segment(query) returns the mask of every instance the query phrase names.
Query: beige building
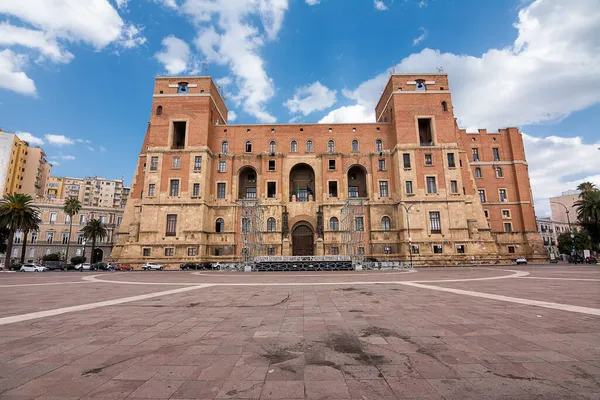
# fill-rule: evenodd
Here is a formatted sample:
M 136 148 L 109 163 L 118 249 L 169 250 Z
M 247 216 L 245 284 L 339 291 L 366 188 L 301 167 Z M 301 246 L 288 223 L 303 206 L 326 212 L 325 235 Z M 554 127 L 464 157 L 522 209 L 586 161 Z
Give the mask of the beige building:
M 67 243 L 70 239 L 69 258 L 86 255 L 88 262 L 91 258 L 91 243 L 84 243 L 83 235 L 81 230 L 87 221 L 92 218 L 100 219 L 105 225 L 109 233 L 107 238 L 97 242 L 96 261 L 106 260 L 109 256 L 116 238 L 118 228 L 122 222 L 123 208 L 113 208 L 86 206 L 73 218 L 72 235 L 69 239 L 69 217 L 63 212 L 64 200 L 48 200 L 40 199 L 33 204 L 40 209 L 42 222 L 39 231 L 28 234 L 25 262 L 37 262 L 46 254 L 65 252 Z M 10 257 L 15 260 L 20 260 L 23 237 L 22 232 L 16 232 L 14 239 L 14 246 Z
M 51 177 L 46 185 L 46 197 L 50 199 L 64 199 L 70 197 L 75 197 L 79 199 L 84 206 L 118 208 L 124 208 L 130 193 L 130 188 L 123 185 L 123 179 L 109 179 L 98 177 L 75 178 L 67 177 Z
M 579 196 L 581 192 L 576 190 L 563 192 L 561 196 L 550 198 L 552 220 L 558 222 L 567 223 L 570 221 L 574 225 L 577 221 L 577 208 L 574 204 L 581 198 Z

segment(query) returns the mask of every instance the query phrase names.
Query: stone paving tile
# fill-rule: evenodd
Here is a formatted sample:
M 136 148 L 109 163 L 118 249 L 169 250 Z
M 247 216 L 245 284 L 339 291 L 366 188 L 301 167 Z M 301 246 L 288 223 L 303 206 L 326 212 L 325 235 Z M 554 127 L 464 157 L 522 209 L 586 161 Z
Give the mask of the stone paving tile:
M 222 381 L 187 381 L 182 384 L 172 396 L 172 398 L 181 399 L 211 399 L 215 398 L 223 386 L 224 382 Z
M 345 381 L 341 380 L 336 380 L 332 381 L 304 381 L 305 389 L 305 398 L 310 399 L 349 399 L 351 398 Z
M 260 397 L 262 399 L 305 399 L 305 387 L 303 381 L 268 381 L 264 383 Z
M 134 398 L 157 399 L 169 398 L 186 382 L 181 380 L 177 381 L 172 380 L 168 381 L 164 380 L 152 380 L 147 381 L 128 396 Z
M 87 397 L 98 398 L 111 398 L 118 399 L 125 398 L 134 391 L 146 382 L 142 380 L 109 380 L 90 393 Z

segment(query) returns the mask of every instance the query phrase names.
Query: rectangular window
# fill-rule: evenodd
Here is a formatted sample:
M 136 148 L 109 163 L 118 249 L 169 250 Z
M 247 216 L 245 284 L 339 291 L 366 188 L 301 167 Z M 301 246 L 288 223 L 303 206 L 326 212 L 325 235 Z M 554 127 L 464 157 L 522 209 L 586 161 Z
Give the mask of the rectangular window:
M 57 214 L 55 213 L 51 213 L 50 216 L 50 224 L 55 224 L 56 222 Z
M 333 255 L 339 255 L 339 247 L 336 246 L 332 246 L 330 249 L 330 254 Z
M 499 198 L 500 202 L 506 202 L 508 201 L 507 198 L 506 190 L 504 189 L 499 189 Z
M 430 227 L 431 233 L 441 233 L 441 223 L 440 212 L 429 212 L 430 222 Z
M 515 247 L 513 246 L 508 246 L 508 253 L 513 254 L 515 253 Z
M 20 244 L 22 239 L 22 233 L 20 231 L 16 231 L 14 235 L 14 239 L 13 243 L 16 244 Z
M 202 156 L 195 156 L 194 165 L 194 171 L 200 171 L 202 167 Z
M 355 231 L 364 231 L 364 219 L 362 216 L 359 216 L 355 217 Z
M 173 121 L 173 134 L 172 149 L 184 149 L 185 145 L 186 127 L 187 124 L 186 121 Z
M 177 169 L 179 169 L 181 164 L 180 163 L 180 157 L 176 156 L 174 156 L 172 160 L 172 168 Z
M 165 256 L 173 256 L 174 254 L 174 248 L 170 247 L 172 248 L 165 248 Z
M 424 156 L 425 160 L 425 164 L 426 166 L 430 166 L 434 164 L 433 163 L 432 154 L 425 154 Z
M 150 197 L 154 197 L 155 195 L 155 184 L 149 184 L 148 192 L 148 196 Z
M 269 160 L 268 163 L 268 171 L 275 171 L 275 160 Z
M 512 232 L 512 223 L 508 222 L 509 223 L 504 223 L 504 231 L 507 232 Z
M 268 247 L 268 255 L 270 256 L 274 256 L 275 254 L 275 248 L 273 247 Z
M 465 252 L 465 245 L 456 245 L 456 250 L 458 254 L 464 254 Z
M 38 234 L 37 232 L 33 232 L 31 235 L 31 238 L 30 243 L 32 244 L 36 244 L 38 240 Z
M 419 254 L 420 250 L 419 246 L 417 245 L 411 245 L 411 249 L 410 250 L 412 254 Z
M 478 150 L 477 148 L 472 148 L 472 151 L 473 161 L 480 161 L 479 157 Z
M 358 186 L 349 186 L 349 192 L 348 196 L 351 198 L 358 198 L 359 196 Z
M 357 254 L 360 255 L 364 255 L 365 253 L 365 247 L 361 246 L 360 245 L 357 249 Z
M 403 164 L 404 168 L 408 169 L 411 168 L 411 161 L 410 154 L 408 153 L 404 153 L 403 156 Z
M 217 186 L 217 198 L 221 199 L 225 199 L 226 188 L 226 184 L 224 183 L 218 183 Z
M 427 118 L 428 119 L 418 119 L 419 138 L 421 146 L 433 146 L 432 132 L 431 125 L 431 119 Z
M 405 182 L 406 192 L 408 194 L 413 194 L 413 186 L 412 181 L 407 181 Z
M 199 197 L 200 195 L 200 183 L 194 183 L 193 185 L 193 189 L 192 196 L 195 197 Z
M 65 224 L 68 224 L 66 225 L 70 224 L 71 220 L 71 216 L 70 215 L 66 215 L 65 218 Z
M 500 161 L 499 148 L 492 148 L 494 161 Z
M 157 171 L 158 167 L 158 156 L 152 156 L 151 158 L 150 171 Z
M 429 194 L 433 194 L 437 193 L 436 178 L 434 177 L 428 177 L 426 178 L 427 182 L 427 191 Z
M 67 244 L 69 241 L 69 234 L 67 233 L 63 233 L 62 236 L 62 244 Z
M 478 192 L 480 199 L 481 202 L 484 203 L 486 202 L 486 199 L 485 190 L 481 189 L 479 189 Z
M 215 248 L 215 256 L 221 256 L 223 253 L 223 248 Z
M 270 198 L 275 198 L 276 196 L 276 182 L 268 182 L 267 185 L 267 197 Z
M 78 233 L 77 236 L 77 244 L 79 245 L 83 244 L 84 237 L 82 233 Z
M 380 197 L 388 197 L 388 182 L 386 181 L 380 181 L 379 184 L 380 193 Z
M 378 170 L 381 171 L 385 171 L 386 169 L 386 164 L 385 159 L 382 159 L 378 160 Z
M 456 166 L 455 163 L 455 157 L 454 153 L 448 153 L 447 155 L 448 163 L 448 167 L 453 168 Z
M 179 180 L 177 179 L 174 179 L 170 180 L 170 196 L 179 196 Z
M 335 170 L 336 168 L 336 161 L 334 160 L 328 160 L 328 166 L 329 170 Z
M 458 192 L 458 185 L 456 180 L 452 180 L 450 181 L 451 185 L 451 193 L 453 194 L 457 194 Z
M 484 214 L 485 218 L 489 219 L 489 210 L 484 210 Z
M 52 244 L 53 243 L 53 239 L 54 233 L 52 232 L 48 232 L 47 235 L 46 240 L 48 244 Z
M 502 209 L 502 214 L 503 218 L 510 218 L 510 210 L 508 210 L 504 209 L 503 211 Z
M 441 254 L 443 253 L 443 249 L 442 245 L 433 245 L 433 250 L 434 254 Z
M 188 252 L 187 250 L 188 256 L 196 256 L 197 254 L 197 247 L 188 247 Z
M 218 171 L 221 172 L 226 172 L 226 161 L 219 161 L 219 166 Z
M 169 214 L 167 215 L 166 224 L 166 236 L 176 236 L 177 220 L 177 215 L 175 214 Z
M 331 181 L 329 182 L 328 183 L 328 189 L 329 197 L 338 197 L 338 192 L 337 181 Z
M 151 254 L 151 249 L 149 248 L 143 248 L 143 256 L 145 257 L 149 257 Z
M 256 187 L 246 187 L 246 193 L 245 198 L 248 199 L 256 199 L 257 192 L 256 191 Z

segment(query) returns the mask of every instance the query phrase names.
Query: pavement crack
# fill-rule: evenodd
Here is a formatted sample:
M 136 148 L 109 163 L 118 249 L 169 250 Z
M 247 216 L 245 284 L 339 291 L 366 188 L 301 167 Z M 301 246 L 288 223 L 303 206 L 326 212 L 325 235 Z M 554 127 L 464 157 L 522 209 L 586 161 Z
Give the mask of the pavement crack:
M 512 379 L 515 380 L 525 380 L 529 381 L 536 380 L 543 380 L 542 378 L 532 377 L 526 377 L 518 376 L 511 374 L 507 374 L 505 375 L 497 373 L 492 372 L 492 374 L 499 377 Z

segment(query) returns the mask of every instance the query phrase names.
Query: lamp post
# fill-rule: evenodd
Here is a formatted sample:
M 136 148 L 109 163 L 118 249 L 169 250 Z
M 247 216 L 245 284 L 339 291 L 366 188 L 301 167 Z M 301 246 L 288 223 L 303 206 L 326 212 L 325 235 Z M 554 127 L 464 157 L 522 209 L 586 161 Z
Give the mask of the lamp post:
M 401 206 L 405 209 L 406 213 L 407 231 L 408 235 L 409 249 L 410 264 L 410 268 L 413 268 L 413 264 L 412 245 L 412 240 L 410 232 L 409 209 L 410 210 L 415 204 L 419 204 L 418 203 L 414 203 L 407 207 L 404 203 L 400 203 Z
M 570 220 L 569 215 L 569 209 L 563 204 L 559 202 L 549 202 L 552 204 L 557 204 L 562 206 L 565 210 L 567 218 L 569 233 L 570 231 L 570 237 L 572 241 L 573 248 L 572 249 L 572 254 L 574 254 L 576 252 L 574 239 L 575 236 L 571 228 Z

